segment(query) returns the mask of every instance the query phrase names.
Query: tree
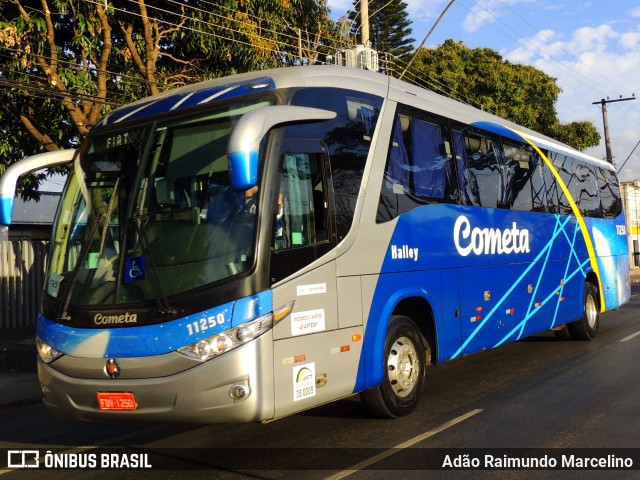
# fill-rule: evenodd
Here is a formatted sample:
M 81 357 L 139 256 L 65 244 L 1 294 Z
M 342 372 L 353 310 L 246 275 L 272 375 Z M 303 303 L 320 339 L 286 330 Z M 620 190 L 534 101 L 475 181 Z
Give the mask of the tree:
M 601 136 L 596 126 L 591 121 L 576 121 L 566 124 L 556 124 L 554 131 L 550 136 L 577 149 L 582 151 L 588 148 L 596 146 L 600 143 Z
M 420 48 L 412 67 L 416 75 L 408 78 L 425 79 L 429 87 L 437 92 L 462 101 L 549 136 L 581 150 L 598 144 L 601 139 L 597 129 L 591 122 L 582 121 L 563 124 L 559 122 L 555 105 L 561 90 L 555 79 L 534 67 L 512 63 L 502 58 L 499 53 L 487 48 L 470 49 L 461 42 L 446 40 L 442 45 L 434 49 Z
M 0 57 L 0 175 L 13 161 L 42 151 L 76 147 L 98 119 L 113 108 L 144 96 L 198 81 L 233 73 L 279 66 L 313 63 L 323 51 L 328 52 L 335 30 L 325 0 L 262 0 L 258 1 L 206 0 L 113 0 L 105 1 L 65 0 L 13 0 L 0 3 L 0 43 L 4 53 Z M 34 191 L 41 176 L 27 178 L 22 184 L 27 196 L 37 196 Z
M 412 30 L 407 10 L 407 3 L 402 0 L 368 0 L 369 18 L 369 34 L 372 48 L 379 52 L 390 53 L 395 57 L 400 57 L 412 51 L 414 39 L 410 37 Z M 361 0 L 356 0 L 354 4 L 354 10 L 349 16 L 352 22 L 351 29 L 352 35 L 356 36 L 358 43 L 362 43 L 361 19 L 356 9 Z

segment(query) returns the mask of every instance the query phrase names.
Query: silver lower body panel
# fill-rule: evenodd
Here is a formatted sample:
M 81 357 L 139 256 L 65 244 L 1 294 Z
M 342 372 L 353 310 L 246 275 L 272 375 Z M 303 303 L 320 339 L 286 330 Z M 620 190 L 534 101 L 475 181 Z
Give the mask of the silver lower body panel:
M 176 373 L 166 368 L 169 361 L 155 357 L 128 359 L 118 359 L 122 367 L 123 375 L 115 380 L 101 374 L 103 378 L 88 378 L 77 374 L 85 372 L 87 363 L 105 364 L 106 360 L 63 357 L 49 365 L 38 360 L 38 373 L 43 392 L 43 402 L 52 413 L 61 418 L 85 421 L 136 421 L 202 423 L 228 423 L 258 421 L 272 419 L 274 414 L 273 367 L 273 344 L 271 331 L 253 341 L 213 359 Z M 136 410 L 100 410 L 97 398 L 98 392 L 132 392 L 137 404 Z M 140 369 L 148 374 L 153 371 L 152 364 L 161 365 L 152 375 L 142 378 L 126 378 L 127 364 L 147 364 L 146 368 Z M 232 398 L 231 388 L 241 385 L 248 394 L 242 399 Z M 57 368 L 55 363 L 64 359 Z

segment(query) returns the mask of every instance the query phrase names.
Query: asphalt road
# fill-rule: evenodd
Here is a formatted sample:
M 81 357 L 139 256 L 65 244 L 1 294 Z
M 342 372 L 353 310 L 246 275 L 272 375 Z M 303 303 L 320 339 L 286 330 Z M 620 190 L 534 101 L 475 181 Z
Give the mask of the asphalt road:
M 356 396 L 264 425 L 254 424 L 199 426 L 130 424 L 120 425 L 65 422 L 52 417 L 41 404 L 0 413 L 0 455 L 5 455 L 5 449 L 31 449 L 41 452 L 40 469 L 45 451 L 86 461 L 93 455 L 99 461 L 105 447 L 126 447 L 125 453 L 147 454 L 153 471 L 68 469 L 46 471 L 47 479 L 94 478 L 307 478 L 314 479 L 423 478 L 640 478 L 640 295 L 635 295 L 623 309 L 602 315 L 598 337 L 594 342 L 562 341 L 547 333 L 429 369 L 426 395 L 416 413 L 398 420 L 371 419 Z M 484 467 L 488 454 L 500 459 L 553 457 L 560 463 L 569 458 L 613 457 L 633 462 L 633 470 L 586 469 L 553 470 L 540 467 L 535 470 L 442 468 L 444 462 L 476 460 Z M 46 472 L 25 469 L 0 471 L 1 480 L 40 477 Z

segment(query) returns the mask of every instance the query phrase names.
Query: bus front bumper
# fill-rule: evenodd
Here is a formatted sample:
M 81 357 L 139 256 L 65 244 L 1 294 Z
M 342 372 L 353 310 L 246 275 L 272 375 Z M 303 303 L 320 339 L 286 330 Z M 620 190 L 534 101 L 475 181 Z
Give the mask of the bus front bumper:
M 43 402 L 52 414 L 60 418 L 85 421 L 134 421 L 208 423 L 228 423 L 258 421 L 272 419 L 274 412 L 272 334 L 268 332 L 255 340 L 204 363 L 188 363 L 190 368 L 175 372 L 177 364 L 183 369 L 186 361 L 176 352 L 164 355 L 131 359 L 116 359 L 121 366 L 122 375 L 115 379 L 108 378 L 104 370 L 107 359 L 90 359 L 64 356 L 48 365 L 38 358 L 38 374 L 43 393 Z M 133 394 L 137 407 L 132 410 L 104 410 L 99 407 L 98 394 L 104 392 Z M 126 378 L 128 373 L 138 378 Z

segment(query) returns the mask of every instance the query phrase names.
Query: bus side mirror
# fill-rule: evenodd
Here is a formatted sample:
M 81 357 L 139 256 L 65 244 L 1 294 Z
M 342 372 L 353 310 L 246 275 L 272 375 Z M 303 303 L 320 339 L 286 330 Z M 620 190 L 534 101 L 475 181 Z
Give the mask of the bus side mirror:
M 73 149 L 68 149 L 43 153 L 24 158 L 8 167 L 0 178 L 0 225 L 7 226 L 11 224 L 14 197 L 17 183 L 20 177 L 25 174 L 51 166 L 66 164 L 71 163 L 77 150 Z
M 329 120 L 336 117 L 336 113 L 331 111 L 308 107 L 292 106 L 269 106 L 245 113 L 238 121 L 234 127 L 229 140 L 227 151 L 228 155 L 231 185 L 234 190 L 246 190 L 256 185 L 258 180 L 258 159 L 260 142 L 270 129 L 277 125 L 296 122 L 305 122 Z

